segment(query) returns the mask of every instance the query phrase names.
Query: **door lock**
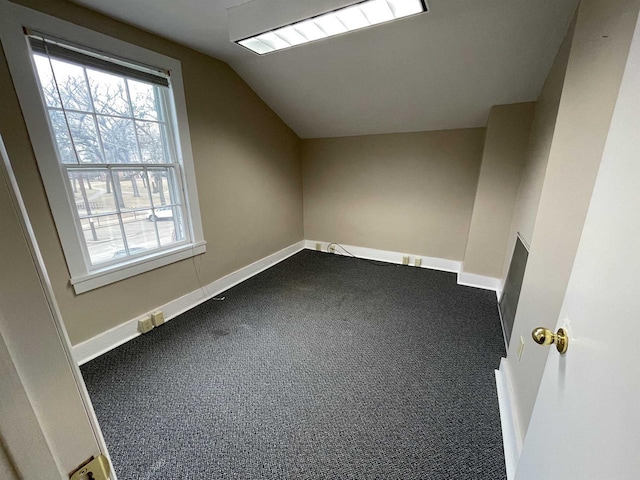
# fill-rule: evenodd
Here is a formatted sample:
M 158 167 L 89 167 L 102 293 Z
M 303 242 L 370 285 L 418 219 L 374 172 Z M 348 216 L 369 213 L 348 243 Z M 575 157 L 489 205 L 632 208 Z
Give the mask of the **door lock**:
M 532 331 L 532 338 L 537 344 L 547 346 L 555 343 L 557 349 L 560 354 L 566 353 L 568 348 L 569 338 L 566 331 L 560 327 L 555 335 L 551 330 L 542 327 L 538 327 Z

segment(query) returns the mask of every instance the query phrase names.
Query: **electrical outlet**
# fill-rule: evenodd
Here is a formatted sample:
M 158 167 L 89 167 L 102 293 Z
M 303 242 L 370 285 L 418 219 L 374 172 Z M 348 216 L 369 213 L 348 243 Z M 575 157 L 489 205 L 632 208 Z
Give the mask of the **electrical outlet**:
M 138 328 L 139 332 L 144 334 L 147 333 L 153 329 L 154 327 L 151 316 L 148 316 L 138 321 Z
M 316 251 L 322 251 L 322 244 L 320 243 L 316 243 Z
M 153 326 L 156 327 L 164 323 L 164 315 L 162 311 L 158 311 L 151 314 L 151 318 Z
M 517 352 L 518 357 L 518 361 L 522 361 L 521 360 L 525 346 L 525 344 L 524 340 L 522 336 L 520 336 L 520 341 Z
M 335 253 L 335 245 L 330 245 L 328 248 L 328 252 L 331 253 Z
M 416 257 L 414 263 L 415 266 L 417 267 L 421 267 L 422 261 L 421 257 Z
M 408 256 L 403 256 L 403 265 L 409 265 L 410 261 L 410 257 Z

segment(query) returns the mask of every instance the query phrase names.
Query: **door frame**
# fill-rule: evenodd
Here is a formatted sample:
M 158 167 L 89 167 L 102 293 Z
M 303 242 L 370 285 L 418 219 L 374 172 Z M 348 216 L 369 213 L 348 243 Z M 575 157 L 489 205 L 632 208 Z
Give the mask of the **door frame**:
M 0 136 L 0 174 L 7 188 L 36 272 L 43 293 L 51 314 L 49 318 L 39 318 L 38 322 L 53 322 L 60 341 L 60 347 L 63 352 L 100 452 L 110 460 L 108 449 L 78 364 L 73 359 L 72 346 L 34 232 L 1 135 Z M 32 407 L 33 400 L 25 387 L 25 376 L 29 369 L 21 368 L 21 361 L 12 355 L 6 344 L 7 338 L 0 337 L 0 361 L 4 361 L 3 366 L 10 373 L 12 367 L 16 375 L 0 376 L 0 391 L 7 392 L 8 396 L 16 399 L 23 395 L 29 400 L 29 405 L 21 404 L 20 409 L 27 421 L 36 420 L 37 425 L 32 424 L 31 432 L 22 432 L 22 436 L 7 436 L 3 439 L 6 443 L 5 447 L 11 456 L 10 460 L 18 472 L 32 471 L 34 466 L 43 459 L 45 465 L 50 463 L 46 458 L 46 452 L 42 447 L 40 440 L 46 441 L 41 419 Z M 35 451 L 25 451 L 26 455 L 12 455 L 13 451 L 21 448 L 21 442 L 28 440 L 34 442 Z M 46 478 L 41 469 L 35 477 L 29 476 L 25 478 Z M 110 479 L 118 480 L 112 466 Z M 24 335 L 34 334 L 25 327 L 22 328 Z M 41 362 L 41 369 L 45 372 L 49 366 Z M 46 405 L 38 404 L 39 410 L 46 410 Z M 48 447 L 51 458 L 55 461 L 55 455 Z M 31 361 L 39 361 L 36 354 Z M 13 326 L 19 329 L 21 325 Z M 10 359 L 12 365 L 7 365 Z M 34 414 L 31 418 L 29 411 Z M 54 471 L 58 470 L 54 464 Z M 34 460 L 34 455 L 39 458 Z
M 44 436 L 36 415 L 3 337 L 0 334 L 0 447 L 5 461 L 13 471 L 13 478 L 39 478 L 43 480 L 54 480 L 59 477 L 56 462 Z

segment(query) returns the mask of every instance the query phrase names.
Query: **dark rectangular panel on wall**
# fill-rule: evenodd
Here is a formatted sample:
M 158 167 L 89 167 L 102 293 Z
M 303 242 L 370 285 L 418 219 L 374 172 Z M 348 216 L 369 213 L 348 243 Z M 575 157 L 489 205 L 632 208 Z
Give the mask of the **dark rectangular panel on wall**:
M 519 236 L 518 236 L 502 295 L 499 304 L 502 322 L 507 343 L 509 343 L 512 331 L 521 289 L 529 252 L 527 248 Z

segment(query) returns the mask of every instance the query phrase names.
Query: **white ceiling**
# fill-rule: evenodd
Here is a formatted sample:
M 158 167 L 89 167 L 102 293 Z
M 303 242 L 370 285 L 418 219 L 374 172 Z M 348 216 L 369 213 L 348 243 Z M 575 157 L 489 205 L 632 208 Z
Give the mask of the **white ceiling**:
M 490 106 L 536 100 L 575 10 L 578 0 L 428 0 L 428 13 L 260 57 L 229 41 L 228 8 L 248 2 L 236 0 L 73 0 L 78 3 L 183 44 L 227 62 L 300 137 L 307 138 L 431 130 L 484 126 Z M 313 0 L 319 14 L 331 8 L 332 0 Z M 259 0 L 280 3 L 286 0 Z M 264 30 L 281 25 L 265 25 Z

